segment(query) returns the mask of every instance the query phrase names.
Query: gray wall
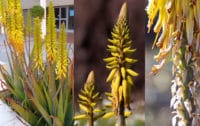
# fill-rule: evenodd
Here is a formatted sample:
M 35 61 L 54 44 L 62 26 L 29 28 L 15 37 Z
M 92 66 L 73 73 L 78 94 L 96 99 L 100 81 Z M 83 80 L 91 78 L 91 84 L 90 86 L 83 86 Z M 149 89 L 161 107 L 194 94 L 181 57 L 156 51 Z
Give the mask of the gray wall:
M 35 5 L 39 5 L 40 4 L 40 0 L 21 0 L 23 9 L 28 9 Z M 69 5 L 73 5 L 74 4 L 74 0 L 53 0 L 54 6 L 58 6 Z M 47 0 L 47 6 L 48 4 L 50 0 Z

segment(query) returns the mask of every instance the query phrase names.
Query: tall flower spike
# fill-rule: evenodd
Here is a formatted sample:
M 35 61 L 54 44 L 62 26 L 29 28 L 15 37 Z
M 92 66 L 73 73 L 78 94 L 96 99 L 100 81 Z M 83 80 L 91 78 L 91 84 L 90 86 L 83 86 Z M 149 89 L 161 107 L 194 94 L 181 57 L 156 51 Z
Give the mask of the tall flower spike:
M 21 56 L 23 54 L 24 50 L 24 38 L 23 31 L 24 33 L 23 23 L 23 19 L 24 21 L 22 12 L 21 1 L 19 0 L 7 0 L 7 20 L 8 20 L 7 24 L 8 36 L 9 42 L 12 46 L 15 51 L 16 51 L 17 55 Z
M 88 77 L 84 86 L 84 89 L 82 89 L 80 94 L 79 95 L 79 106 L 83 113 L 74 117 L 75 120 L 85 119 L 89 120 L 88 121 L 89 126 L 93 126 L 95 121 L 104 115 L 104 110 L 97 107 L 97 103 L 100 99 L 99 94 L 99 92 L 95 92 L 95 84 L 94 71 L 91 71 L 88 76 Z
M 200 62 L 200 34 L 199 30 L 200 24 L 200 0 L 150 0 L 147 8 L 147 12 L 149 19 L 148 27 L 150 31 L 152 25 L 154 25 L 153 29 L 156 34 L 153 46 L 157 46 L 160 50 L 158 54 L 154 57 L 158 64 L 152 67 L 152 73 L 155 74 L 164 66 L 170 57 L 172 57 L 173 67 L 173 72 L 174 77 L 171 88 L 172 97 L 170 105 L 174 110 L 174 116 L 172 119 L 172 126 L 196 126 L 200 124 L 199 120 L 200 120 L 199 114 L 200 110 L 200 102 L 199 98 L 200 90 L 199 92 L 200 78 L 199 74 L 200 72 L 199 64 Z M 158 20 L 155 19 L 158 14 Z M 154 19 L 156 23 L 154 24 Z
M 54 9 L 52 1 L 50 1 L 48 12 L 47 27 L 46 43 L 46 47 L 47 57 L 48 62 L 52 64 L 53 63 L 56 61 L 56 52 L 57 54 L 56 47 L 56 31 L 55 20 L 55 16 Z
M 111 82 L 111 88 L 112 102 L 113 110 L 118 112 L 116 114 L 122 113 L 124 112 L 120 112 L 119 108 L 121 108 L 121 105 L 124 105 L 123 108 L 129 108 L 130 100 L 131 87 L 133 84 L 132 76 L 138 76 L 138 73 L 137 73 L 131 69 L 131 65 L 138 61 L 137 60 L 132 58 L 132 54 L 137 50 L 131 48 L 132 44 L 132 41 L 130 37 L 130 31 L 128 26 L 127 15 L 127 5 L 125 2 L 122 7 L 116 24 L 114 27 L 112 34 L 112 39 L 108 39 L 110 45 L 108 45 L 108 49 L 107 49 L 111 54 L 111 56 L 107 58 L 104 58 L 104 61 L 107 62 L 107 66 L 105 66 L 109 69 L 111 69 L 110 73 L 107 78 L 106 82 Z
M 33 54 L 34 68 L 38 69 L 39 70 L 43 70 L 44 68 L 43 64 L 42 49 L 42 45 L 41 30 L 41 25 L 39 17 L 37 18 L 35 18 L 34 21 L 34 41 Z
M 57 59 L 56 70 L 57 78 L 62 79 L 62 78 L 66 78 L 67 76 L 68 61 L 67 59 L 68 55 L 67 50 L 66 35 L 65 23 L 64 25 L 64 22 L 61 26 L 61 30 L 60 33 L 58 46 L 57 46 L 59 50 L 58 49 L 58 54 L 57 58 L 59 59 Z
M 0 0 L 0 23 L 4 26 L 6 24 L 6 20 L 5 7 L 6 5 L 4 0 Z

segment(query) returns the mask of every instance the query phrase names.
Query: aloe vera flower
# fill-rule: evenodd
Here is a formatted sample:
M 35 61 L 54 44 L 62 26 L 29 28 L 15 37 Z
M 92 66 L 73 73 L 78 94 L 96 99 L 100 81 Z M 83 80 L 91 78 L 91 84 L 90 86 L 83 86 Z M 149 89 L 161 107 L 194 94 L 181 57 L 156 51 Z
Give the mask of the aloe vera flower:
M 23 19 L 22 8 L 20 2 L 20 0 L 7 0 L 7 14 L 8 14 L 7 18 L 7 22 L 6 27 L 7 27 L 9 43 L 11 44 L 13 48 L 20 57 L 24 52 L 24 42 L 23 25 Z
M 6 24 L 6 16 L 5 13 L 6 15 L 5 10 L 5 4 L 4 0 L 0 0 L 0 21 L 3 26 Z
M 42 44 L 41 31 L 41 27 L 40 20 L 39 18 L 35 18 L 34 21 L 34 41 L 33 54 L 34 68 L 37 68 L 39 70 L 43 70 L 44 68 L 43 64 L 42 49 Z
M 169 60 L 171 58 L 173 63 L 172 72 L 174 77 L 171 88 L 172 97 L 170 105 L 173 109 L 173 113 L 172 124 L 174 126 L 197 126 L 200 122 L 199 123 L 200 103 L 199 96 L 200 74 L 200 65 L 199 67 L 200 59 L 200 34 L 199 30 L 200 24 L 200 0 L 150 0 L 147 9 L 147 13 L 149 18 L 148 27 L 150 32 L 152 25 L 156 22 L 153 29 L 156 34 L 154 42 L 153 47 L 157 46 L 160 50 L 158 54 L 154 58 L 159 64 L 152 66 L 152 73 L 155 74 L 159 72 L 159 71 Z M 158 17 L 158 19 L 155 18 Z
M 74 116 L 74 119 L 77 120 L 86 119 L 88 122 L 88 126 L 94 126 L 94 122 L 98 119 L 102 117 L 104 114 L 104 110 L 100 108 L 97 106 L 97 102 L 101 99 L 100 97 L 100 93 L 95 91 L 95 80 L 94 71 L 91 71 L 88 76 L 83 88 L 78 96 L 79 96 L 79 101 L 78 99 L 80 109 L 82 110 L 82 113 L 79 115 Z
M 135 49 L 131 49 L 132 44 L 132 40 L 130 38 L 130 31 L 128 26 L 127 17 L 127 4 L 123 4 L 122 8 L 119 15 L 116 25 L 114 27 L 112 34 L 112 39 L 107 39 L 110 43 L 110 45 L 108 45 L 108 50 L 111 54 L 111 56 L 107 58 L 104 58 L 104 61 L 108 63 L 107 64 L 106 68 L 111 69 L 111 71 L 106 81 L 113 83 L 111 84 L 113 99 L 113 109 L 114 109 L 118 108 L 119 104 L 118 104 L 122 99 L 122 95 L 125 102 L 125 106 L 127 107 L 129 106 L 129 102 L 131 85 L 133 85 L 133 81 L 131 76 L 136 76 L 139 74 L 137 73 L 131 69 L 131 65 L 138 61 L 137 60 L 132 58 L 132 54 L 136 51 Z
M 110 52 L 111 56 L 107 58 L 104 58 L 104 60 L 107 64 L 106 68 L 111 69 L 110 73 L 107 78 L 106 82 L 111 82 L 111 95 L 112 107 L 113 111 L 118 117 L 118 125 L 120 126 L 124 126 L 125 124 L 124 108 L 130 109 L 130 101 L 131 87 L 133 86 L 133 82 L 132 77 L 138 76 L 138 73 L 131 69 L 132 64 L 133 64 L 138 61 L 137 60 L 132 58 L 132 54 L 136 51 L 136 49 L 132 49 L 132 43 L 133 43 L 130 37 L 130 30 L 128 26 L 127 15 L 127 3 L 123 3 L 117 22 L 113 29 L 111 33 L 112 37 L 111 39 L 108 39 L 109 43 L 108 48 L 107 50 Z
M 56 46 L 56 31 L 55 20 L 55 16 L 54 9 L 52 1 L 50 1 L 48 12 L 47 27 L 46 43 L 46 47 L 47 57 L 48 62 L 53 63 L 56 61 L 56 54 L 57 56 L 56 52 L 57 53 L 56 49 L 57 51 Z
M 67 49 L 66 37 L 66 33 L 65 24 L 63 24 L 61 25 L 61 29 L 60 33 L 58 46 L 57 46 L 59 50 L 58 51 L 58 56 L 57 60 L 56 69 L 57 78 L 62 79 L 62 78 L 66 78 L 67 76 L 68 61 L 67 56 L 68 56 Z

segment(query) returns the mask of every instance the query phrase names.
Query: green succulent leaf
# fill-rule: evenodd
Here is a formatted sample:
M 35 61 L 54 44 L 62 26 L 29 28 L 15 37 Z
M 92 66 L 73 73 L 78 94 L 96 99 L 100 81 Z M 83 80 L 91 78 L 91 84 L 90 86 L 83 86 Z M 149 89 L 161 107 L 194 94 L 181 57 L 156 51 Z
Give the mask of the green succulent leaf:
M 14 110 L 21 115 L 24 120 L 29 122 L 31 124 L 36 124 L 38 120 L 38 118 L 35 114 L 31 112 L 27 109 L 23 108 L 21 105 L 17 104 L 17 102 L 10 98 L 6 100 L 8 100 L 8 101 L 11 105 Z

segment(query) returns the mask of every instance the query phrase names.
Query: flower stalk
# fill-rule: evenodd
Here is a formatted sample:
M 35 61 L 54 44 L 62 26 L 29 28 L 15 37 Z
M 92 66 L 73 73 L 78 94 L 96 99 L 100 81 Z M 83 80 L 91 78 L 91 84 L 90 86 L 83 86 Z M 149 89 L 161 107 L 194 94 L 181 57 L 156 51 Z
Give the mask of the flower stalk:
M 68 62 L 67 57 L 68 56 L 67 49 L 66 37 L 66 33 L 65 24 L 63 24 L 62 23 L 61 28 L 59 39 L 59 44 L 58 42 L 57 47 L 59 50 L 57 56 L 58 54 L 57 58 L 56 71 L 58 80 L 59 79 L 65 78 L 68 76 L 66 76 L 68 71 L 67 70 L 68 64 L 67 66 Z
M 24 51 L 24 36 L 23 19 L 24 21 L 22 12 L 21 1 L 19 0 L 7 0 L 6 6 L 7 8 L 7 17 L 8 19 L 6 25 L 8 34 L 8 38 L 10 43 L 11 44 L 13 49 L 17 54 L 17 55 L 21 57 L 23 55 Z
M 4 0 L 0 0 L 0 14 L 1 18 L 0 21 L 2 26 L 4 26 L 6 23 L 6 15 L 5 11 L 6 7 L 5 9 L 6 3 L 5 4 Z
M 56 46 L 57 48 L 56 43 L 56 31 L 55 20 L 55 16 L 54 9 L 52 1 L 50 1 L 48 12 L 48 16 L 49 15 L 47 19 L 47 27 L 46 42 L 46 47 L 47 57 L 47 61 L 51 64 L 55 63 L 57 54 L 55 53 L 57 53 L 56 48 L 57 50 Z
M 138 73 L 137 73 L 131 69 L 131 65 L 138 61 L 137 60 L 132 58 L 132 54 L 137 50 L 131 48 L 132 44 L 132 41 L 130 37 L 130 31 L 128 26 L 127 15 L 127 3 L 123 3 L 116 25 L 115 25 L 112 33 L 112 39 L 107 39 L 110 43 L 107 50 L 111 53 L 111 56 L 107 58 L 104 58 L 104 61 L 108 63 L 106 67 L 111 70 L 109 75 L 108 76 L 106 81 L 111 83 L 111 95 L 110 93 L 112 103 L 112 107 L 113 111 L 118 117 L 118 126 L 125 126 L 125 117 L 124 112 L 125 114 L 125 108 L 130 109 L 130 98 L 131 88 L 133 84 L 132 76 L 138 76 Z
M 174 115 L 172 119 L 172 126 L 197 126 L 198 124 L 200 110 L 199 91 L 200 78 L 199 74 L 200 70 L 198 65 L 200 60 L 200 49 L 199 45 L 200 39 L 199 40 L 200 34 L 199 30 L 200 24 L 200 1 L 176 0 L 173 1 L 169 0 L 165 0 L 161 1 L 157 0 L 150 0 L 147 9 L 147 13 L 149 18 L 148 27 L 150 32 L 152 25 L 156 22 L 153 31 L 157 34 L 154 41 L 153 47 L 156 46 L 160 49 L 159 53 L 154 57 L 158 64 L 152 67 L 152 73 L 157 74 L 161 68 L 165 65 L 171 56 L 173 65 L 172 72 L 174 77 L 172 81 L 171 91 L 172 95 L 170 106 L 172 107 Z M 156 20 L 156 16 L 159 18 Z
M 91 71 L 89 74 L 83 89 L 82 89 L 80 94 L 79 95 L 79 106 L 82 111 L 83 111 L 83 114 L 78 115 L 73 118 L 76 120 L 87 119 L 88 121 L 88 126 L 94 126 L 94 122 L 98 119 L 101 118 L 104 114 L 104 110 L 97 107 L 97 103 L 100 99 L 100 95 L 98 91 L 97 93 L 95 90 L 95 85 L 94 71 Z
M 34 44 L 33 51 L 33 55 L 34 69 L 35 67 L 38 71 L 40 70 L 44 70 L 42 52 L 42 45 L 41 30 L 41 26 L 39 17 L 37 18 L 35 18 L 34 21 Z

